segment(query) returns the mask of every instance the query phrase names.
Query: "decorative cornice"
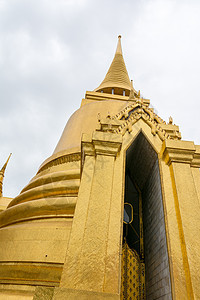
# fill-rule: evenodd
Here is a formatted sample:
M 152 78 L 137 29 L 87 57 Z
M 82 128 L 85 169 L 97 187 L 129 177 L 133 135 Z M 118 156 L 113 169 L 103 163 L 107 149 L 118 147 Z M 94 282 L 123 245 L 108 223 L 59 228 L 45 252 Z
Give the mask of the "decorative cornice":
M 89 156 L 94 156 L 95 154 L 94 146 L 93 145 L 92 140 L 92 136 L 88 134 L 83 134 L 82 136 L 81 149 L 82 157 Z
M 82 159 L 84 162 L 85 156 L 105 155 L 108 156 L 116 156 L 120 150 L 122 142 L 122 136 L 119 135 L 115 133 L 105 132 L 99 131 L 95 131 L 92 136 L 85 134 L 83 134 L 82 139 Z
M 86 91 L 85 97 L 86 98 L 81 100 L 85 101 L 83 100 L 88 101 L 86 100 L 93 101 L 105 101 L 109 100 L 120 101 L 125 101 L 131 103 L 135 102 L 138 98 L 139 97 L 134 97 L 130 99 L 129 96 L 124 96 L 116 94 L 112 94 L 106 93 L 96 92 Z M 147 105 L 151 104 L 150 103 L 150 100 L 148 99 L 143 99 L 143 103 Z
M 166 163 L 166 164 L 170 165 L 172 162 L 187 163 L 191 164 L 193 160 L 195 152 L 196 151 L 194 143 L 189 141 L 181 141 L 165 140 L 162 147 L 161 154 Z
M 195 145 L 195 147 L 196 151 L 195 151 L 193 159 L 191 163 L 191 167 L 193 167 L 200 168 L 200 145 Z
M 96 131 L 93 133 L 93 137 L 92 140 L 94 147 L 96 156 L 97 155 L 103 155 L 112 156 L 116 157 L 118 153 L 120 150 L 122 143 L 122 136 L 113 133 L 107 132 Z

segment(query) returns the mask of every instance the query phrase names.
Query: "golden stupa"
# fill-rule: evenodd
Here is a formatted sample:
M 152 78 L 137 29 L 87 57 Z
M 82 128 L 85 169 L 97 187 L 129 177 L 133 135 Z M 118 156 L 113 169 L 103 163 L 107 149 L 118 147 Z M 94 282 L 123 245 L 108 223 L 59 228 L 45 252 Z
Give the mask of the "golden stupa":
M 178 126 L 174 125 L 171 116 L 168 124 L 162 120 L 149 105 L 150 101 L 141 97 L 140 92 L 135 90 L 129 78 L 122 54 L 121 43 L 121 36 L 119 36 L 116 54 L 103 82 L 92 92 L 87 92 L 79 108 L 70 118 L 52 156 L 41 165 L 38 172 L 16 198 L 9 199 L 0 194 L 0 299 L 6 300 L 21 299 L 45 300 L 58 299 L 81 300 L 118 299 L 200 299 L 199 271 L 200 267 L 199 249 L 200 223 L 200 146 L 190 141 L 182 141 Z M 6 164 L 1 171 L 0 182 L 1 191 Z

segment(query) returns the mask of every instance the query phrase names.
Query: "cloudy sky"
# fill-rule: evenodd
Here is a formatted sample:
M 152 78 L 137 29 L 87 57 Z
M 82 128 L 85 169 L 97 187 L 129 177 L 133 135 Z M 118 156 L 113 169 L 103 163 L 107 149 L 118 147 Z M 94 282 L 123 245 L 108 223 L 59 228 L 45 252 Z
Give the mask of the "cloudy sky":
M 121 33 L 124 57 L 130 78 L 133 79 L 135 88 L 140 89 L 143 97 L 150 98 L 152 105 L 160 116 L 167 121 L 171 114 L 175 124 L 180 126 L 183 139 L 195 141 L 196 144 L 200 144 L 200 90 L 200 0 L 63 0 L 0 0 L 0 144 L 0 162 L 2 166 L 11 151 L 13 154 L 7 168 L 4 184 L 4 196 L 15 197 L 35 174 L 41 163 L 51 155 L 59 139 L 63 129 L 70 115 L 79 107 L 86 90 L 94 90 L 103 79 L 113 58 L 117 42 L 117 36 Z

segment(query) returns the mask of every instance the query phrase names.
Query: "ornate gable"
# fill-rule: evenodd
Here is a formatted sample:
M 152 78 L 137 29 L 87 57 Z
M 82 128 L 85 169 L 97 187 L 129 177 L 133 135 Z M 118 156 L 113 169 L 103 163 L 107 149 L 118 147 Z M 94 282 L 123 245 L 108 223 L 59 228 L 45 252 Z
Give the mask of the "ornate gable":
M 107 131 L 124 135 L 127 131 L 130 133 L 134 124 L 140 119 L 143 119 L 145 123 L 146 123 L 151 127 L 151 131 L 153 135 L 158 135 L 162 141 L 166 139 L 172 139 L 174 140 L 181 139 L 181 134 L 179 131 L 179 127 L 173 124 L 171 116 L 168 124 L 158 116 L 154 111 L 154 109 L 149 107 L 149 102 L 142 98 L 136 98 L 133 104 L 128 105 L 122 110 L 117 114 L 113 116 L 108 115 L 105 119 L 101 119 L 100 115 L 98 115 L 99 126 L 98 130 Z

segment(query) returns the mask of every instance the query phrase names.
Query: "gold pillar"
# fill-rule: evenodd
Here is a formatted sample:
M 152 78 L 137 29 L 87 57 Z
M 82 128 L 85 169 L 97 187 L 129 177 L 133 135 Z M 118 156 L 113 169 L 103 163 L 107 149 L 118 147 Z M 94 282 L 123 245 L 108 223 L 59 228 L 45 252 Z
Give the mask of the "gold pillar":
M 54 295 L 54 299 L 119 299 L 120 275 L 120 232 L 122 220 L 122 214 L 121 203 L 118 199 L 113 191 L 121 186 L 122 191 L 122 184 L 121 175 L 118 176 L 121 183 L 118 182 L 116 167 L 119 163 L 121 171 L 123 169 L 120 158 L 117 162 L 122 141 L 122 136 L 115 134 L 95 131 L 91 140 L 87 135 L 83 135 L 82 146 L 84 160 L 82 176 L 70 239 L 67 252 L 61 279 L 60 287 L 55 289 Z
M 198 147 L 195 147 L 194 142 L 165 140 L 164 142 L 162 151 L 165 162 L 168 166 L 162 165 L 165 200 L 166 207 L 167 231 L 170 247 L 169 254 L 170 254 L 172 286 L 174 299 L 182 299 L 197 299 L 200 294 L 199 276 L 200 262 L 199 254 L 198 250 L 199 246 L 200 230 L 200 217 L 199 213 L 200 209 L 199 194 L 199 188 L 200 180 L 199 171 L 200 163 Z

